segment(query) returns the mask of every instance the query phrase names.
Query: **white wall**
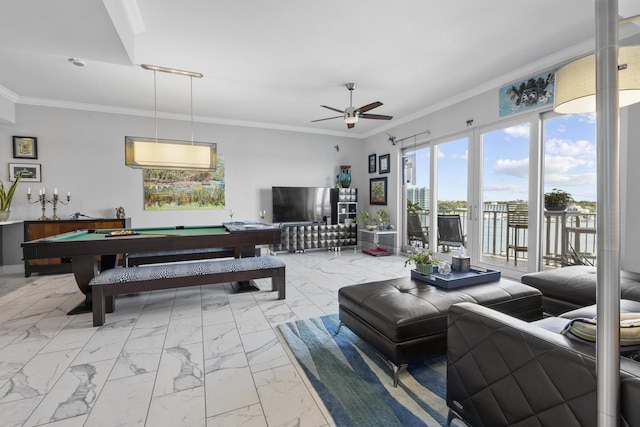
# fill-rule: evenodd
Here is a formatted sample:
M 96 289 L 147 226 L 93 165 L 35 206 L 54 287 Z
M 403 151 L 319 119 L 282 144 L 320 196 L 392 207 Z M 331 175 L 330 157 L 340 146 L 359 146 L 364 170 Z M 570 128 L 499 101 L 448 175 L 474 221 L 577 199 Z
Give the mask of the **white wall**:
M 59 206 L 58 217 L 66 218 L 75 211 L 93 217 L 115 217 L 115 208 L 122 205 L 135 227 L 156 226 L 214 224 L 229 220 L 227 209 L 235 210 L 234 220 L 258 219 L 258 209 L 268 210 L 267 218 L 271 217 L 271 186 L 333 186 L 341 164 L 352 164 L 355 174 L 351 187 L 365 186 L 357 171 L 364 141 L 357 139 L 253 128 L 194 123 L 194 140 L 216 142 L 218 151 L 225 161 L 226 208 L 221 210 L 191 211 L 144 211 L 143 206 L 142 170 L 128 168 L 124 164 L 124 135 L 153 137 L 155 133 L 154 119 L 141 117 L 55 108 L 16 105 L 16 124 L 0 124 L 0 154 L 1 180 L 8 182 L 8 163 L 38 163 L 42 165 L 42 183 L 21 182 L 13 201 L 11 219 L 37 219 L 41 213 L 40 204 L 27 204 L 26 195 L 29 185 L 37 200 L 38 189 L 45 187 L 50 195 L 56 187 L 62 196 L 72 192 L 72 199 L 69 206 Z M 38 160 L 12 159 L 12 135 L 33 136 L 38 138 Z M 159 138 L 190 140 L 190 123 L 181 121 L 161 120 L 158 126 Z M 19 241 L 10 243 L 18 251 L 4 251 L 5 264 L 20 263 Z M 51 205 L 47 205 L 47 217 L 52 215 Z M 339 153 L 335 148 L 339 144 Z

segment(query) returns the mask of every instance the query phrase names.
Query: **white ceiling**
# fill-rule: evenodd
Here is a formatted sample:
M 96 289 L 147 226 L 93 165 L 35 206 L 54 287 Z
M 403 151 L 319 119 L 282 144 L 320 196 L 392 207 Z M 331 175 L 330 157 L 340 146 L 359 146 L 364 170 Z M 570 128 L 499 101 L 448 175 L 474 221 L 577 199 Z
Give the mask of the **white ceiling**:
M 0 0 L 0 94 L 25 104 L 50 105 L 152 115 L 154 110 L 153 73 L 137 66 L 144 63 L 200 72 L 205 78 L 193 80 L 193 110 L 196 120 L 364 137 L 396 126 L 453 102 L 511 82 L 594 49 L 594 2 L 585 0 L 495 0 L 488 2 L 473 0 L 444 1 L 338 0 Z M 157 107 L 160 116 L 190 117 L 190 78 L 157 73 Z M 350 131 L 340 118 L 311 124 L 311 120 L 338 115 L 319 106 L 327 105 L 341 109 L 349 105 L 349 94 L 343 84 L 356 81 L 358 86 L 352 97 L 355 108 L 378 100 L 385 104 L 368 112 L 395 116 L 390 122 L 363 119 Z M 624 17 L 640 14 L 639 0 L 620 0 L 620 14 Z M 640 41 L 638 21 L 620 27 L 621 39 Z M 79 57 L 86 62 L 85 68 L 69 64 L 68 57 Z

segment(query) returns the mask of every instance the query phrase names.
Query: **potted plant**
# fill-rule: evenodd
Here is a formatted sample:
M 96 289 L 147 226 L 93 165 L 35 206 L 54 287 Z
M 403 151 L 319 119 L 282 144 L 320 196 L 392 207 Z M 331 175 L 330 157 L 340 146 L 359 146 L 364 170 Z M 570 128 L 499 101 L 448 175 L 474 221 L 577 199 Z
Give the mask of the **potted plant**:
M 9 218 L 11 202 L 17 187 L 17 185 L 20 180 L 22 176 L 22 172 L 19 172 L 13 184 L 9 188 L 5 193 L 5 188 L 3 183 L 4 182 L 0 181 L 0 221 L 5 221 Z
M 374 221 L 371 215 L 367 212 L 363 210 L 361 210 L 358 214 L 354 222 L 364 225 L 367 229 L 372 230 L 373 230 L 378 227 L 377 226 Z
M 410 201 L 412 200 L 407 200 L 407 213 L 410 214 L 417 214 L 418 212 L 423 210 L 423 208 L 417 203 Z
M 565 211 L 568 205 L 573 199 L 570 193 L 556 188 L 555 187 L 552 191 L 544 194 L 544 201 L 545 209 L 549 211 Z
M 378 224 L 378 229 L 382 230 L 386 229 L 389 224 L 390 218 L 389 214 L 386 210 L 382 209 L 377 209 L 376 212 L 376 220 Z
M 437 268 L 440 262 L 433 256 L 433 250 L 420 250 L 416 252 L 408 251 L 408 257 L 404 264 L 405 268 L 413 262 L 416 266 L 416 270 L 423 274 L 431 274 L 434 268 Z

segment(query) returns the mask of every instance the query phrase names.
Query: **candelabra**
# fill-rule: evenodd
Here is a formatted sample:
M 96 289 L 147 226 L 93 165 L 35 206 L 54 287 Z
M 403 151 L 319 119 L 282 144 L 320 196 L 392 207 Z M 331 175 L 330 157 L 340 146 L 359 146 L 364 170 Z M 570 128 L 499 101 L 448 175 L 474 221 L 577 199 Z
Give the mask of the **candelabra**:
M 66 204 L 63 200 L 60 200 L 58 195 L 56 191 L 53 196 L 53 199 L 48 203 L 52 203 L 53 207 L 53 215 L 50 220 L 59 220 L 60 218 L 56 215 L 57 209 L 57 204 L 60 203 L 64 205 L 68 205 L 70 201 L 70 193 L 67 194 L 67 200 Z
M 38 201 L 31 201 L 31 188 L 29 187 L 27 195 L 28 202 L 32 204 L 41 203 L 42 215 L 37 219 L 41 221 L 50 220 L 57 220 L 61 219 L 57 215 L 57 204 L 60 203 L 64 205 L 68 205 L 70 201 L 71 193 L 69 192 L 66 197 L 66 203 L 60 199 L 56 188 L 54 191 L 53 198 L 49 200 L 46 199 L 46 193 L 44 188 L 39 191 Z M 47 218 L 45 212 L 47 203 L 51 203 L 53 206 L 53 215 L 51 218 Z

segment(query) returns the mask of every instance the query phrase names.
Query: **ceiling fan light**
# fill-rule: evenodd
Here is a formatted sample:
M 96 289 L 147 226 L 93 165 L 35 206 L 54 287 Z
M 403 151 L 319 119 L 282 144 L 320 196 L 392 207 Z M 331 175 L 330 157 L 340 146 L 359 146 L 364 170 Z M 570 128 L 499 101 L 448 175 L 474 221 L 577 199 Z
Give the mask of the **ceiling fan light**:
M 358 116 L 356 115 L 350 116 L 352 115 L 345 114 L 345 116 L 344 120 L 346 124 L 354 124 L 358 122 Z

